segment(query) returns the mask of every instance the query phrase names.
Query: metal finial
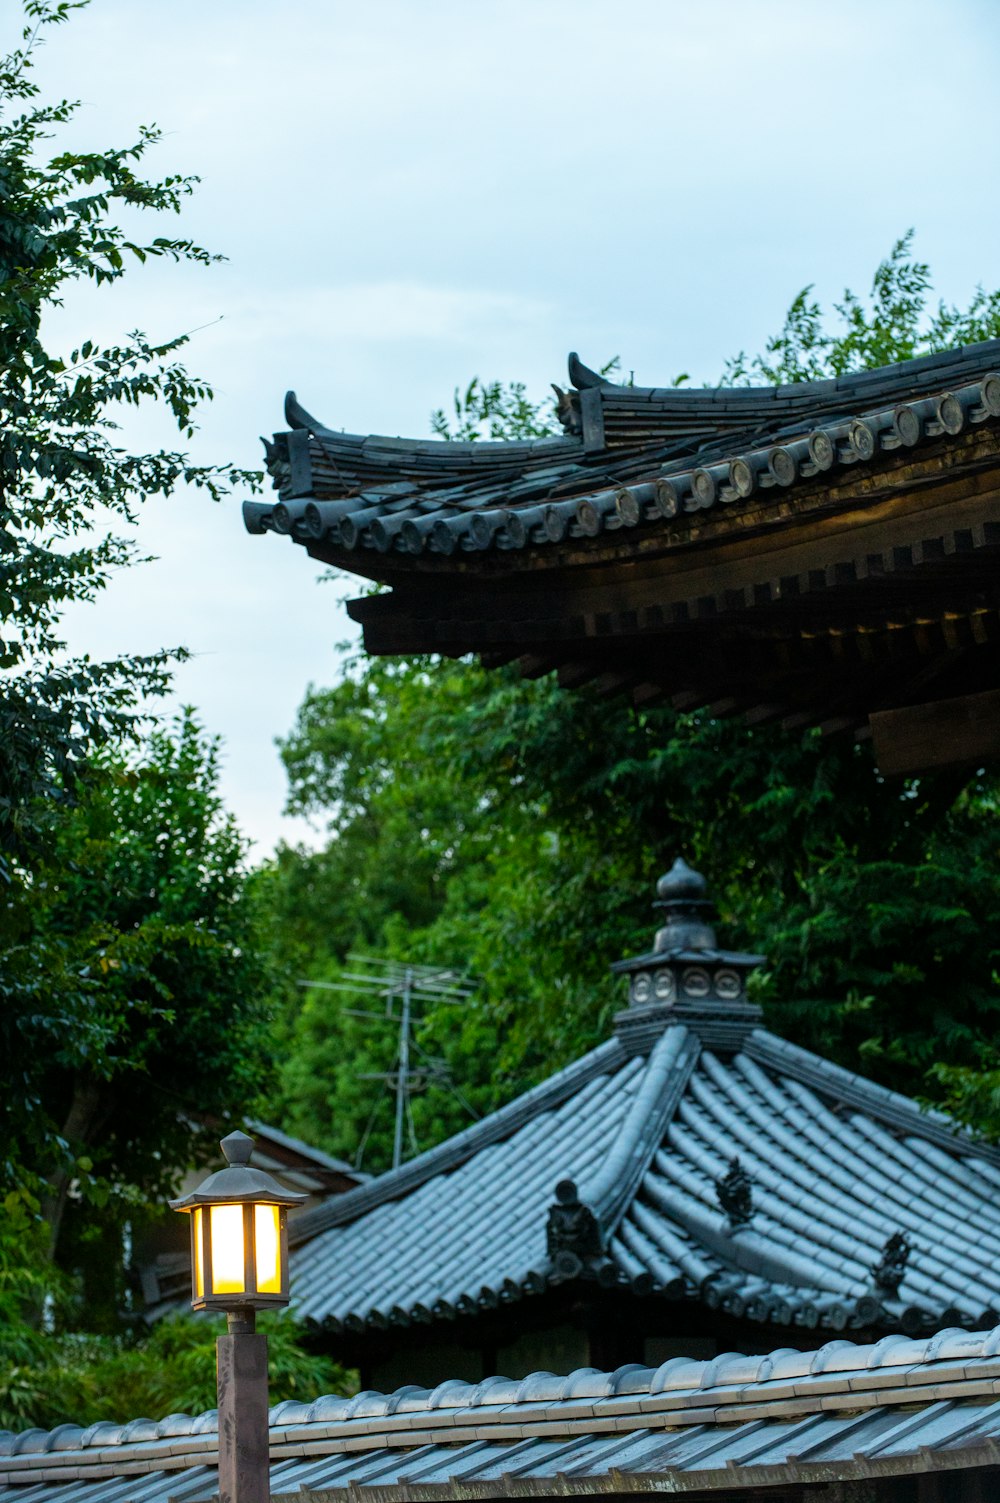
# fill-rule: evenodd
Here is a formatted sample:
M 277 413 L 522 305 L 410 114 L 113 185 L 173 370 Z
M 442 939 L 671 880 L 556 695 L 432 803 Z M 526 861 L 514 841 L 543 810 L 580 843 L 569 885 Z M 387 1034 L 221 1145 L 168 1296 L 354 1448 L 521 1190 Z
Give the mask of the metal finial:
M 255 1140 L 240 1130 L 235 1130 L 222 1139 L 220 1145 L 229 1166 L 243 1166 L 249 1164 L 253 1149 Z
M 677 856 L 670 871 L 661 876 L 657 884 L 657 895 L 662 902 L 684 899 L 704 900 L 707 892 L 707 883 L 705 877 L 690 867 L 683 857 Z
M 657 883 L 658 899 L 654 906 L 665 910 L 666 922 L 657 933 L 654 947 L 656 951 L 711 950 L 716 947 L 716 937 L 710 921 L 714 914 L 714 904 L 707 897 L 707 882 L 703 876 L 688 865 L 682 857 L 678 857 L 669 871 Z

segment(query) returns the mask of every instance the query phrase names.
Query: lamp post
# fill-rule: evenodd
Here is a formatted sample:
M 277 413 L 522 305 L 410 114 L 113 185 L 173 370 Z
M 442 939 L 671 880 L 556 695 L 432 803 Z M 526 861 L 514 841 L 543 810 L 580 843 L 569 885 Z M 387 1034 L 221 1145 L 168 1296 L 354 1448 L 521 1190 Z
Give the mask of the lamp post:
M 228 1332 L 217 1339 L 217 1369 L 220 1503 L 269 1503 L 267 1338 L 255 1332 L 256 1310 L 288 1305 L 287 1211 L 307 1196 L 284 1190 L 269 1174 L 249 1166 L 254 1140 L 239 1130 L 220 1141 L 228 1166 L 210 1175 L 197 1190 L 170 1203 L 172 1209 L 191 1215 L 192 1305 L 195 1310 L 226 1311 Z

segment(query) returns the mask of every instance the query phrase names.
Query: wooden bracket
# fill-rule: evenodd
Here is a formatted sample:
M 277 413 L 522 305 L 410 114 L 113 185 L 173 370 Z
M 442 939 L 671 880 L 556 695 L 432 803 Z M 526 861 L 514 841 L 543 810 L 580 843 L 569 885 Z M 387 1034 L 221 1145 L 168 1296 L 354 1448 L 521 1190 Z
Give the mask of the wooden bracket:
M 1000 689 L 986 692 L 874 713 L 870 717 L 876 762 L 883 775 L 909 776 L 940 767 L 979 763 L 1000 757 Z

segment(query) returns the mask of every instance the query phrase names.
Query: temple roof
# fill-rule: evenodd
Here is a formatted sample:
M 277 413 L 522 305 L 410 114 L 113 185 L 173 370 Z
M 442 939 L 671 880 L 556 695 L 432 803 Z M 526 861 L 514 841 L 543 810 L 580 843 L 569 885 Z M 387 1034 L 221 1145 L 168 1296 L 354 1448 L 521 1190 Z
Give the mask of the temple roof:
M 675 519 L 680 515 L 749 500 L 757 491 L 781 491 L 828 471 L 861 463 L 1000 417 L 1000 375 L 983 389 L 982 377 L 1000 366 L 1000 339 L 834 379 L 770 387 L 652 388 L 613 385 L 589 371 L 571 354 L 570 374 L 582 387 L 570 396 L 573 432 L 566 437 L 516 441 L 453 442 L 345 434 L 324 426 L 288 394 L 284 411 L 290 428 L 266 445 L 268 468 L 280 498 L 273 503 L 246 502 L 245 515 L 250 531 L 273 530 L 351 554 L 374 552 L 406 559 L 423 555 L 431 567 L 441 557 L 554 546 L 569 539 Z M 646 471 L 651 473 L 629 504 L 619 493 Z M 775 449 L 801 434 L 806 446 L 785 456 Z M 942 415 L 938 407 L 947 394 L 954 398 Z M 705 464 L 722 466 L 702 476 Z M 634 466 L 624 456 L 637 450 Z
M 746 1000 L 744 980 L 762 957 L 720 950 L 703 911 L 708 903 L 664 879 L 659 886 L 667 918 L 650 953 L 616 967 L 628 976 L 630 1004 L 617 1018 L 613 1038 L 497 1112 L 397 1169 L 303 1214 L 293 1225 L 292 1300 L 297 1313 L 335 1333 L 353 1334 L 451 1320 L 540 1295 L 560 1285 L 629 1291 L 643 1299 L 691 1301 L 785 1329 L 900 1329 L 914 1335 L 949 1322 L 970 1327 L 993 1322 L 1000 1307 L 1000 1268 L 993 1253 L 1000 1235 L 1000 1151 L 964 1135 L 950 1120 L 782 1040 L 759 1026 L 760 1010 Z
M 608 1373 L 583 1368 L 563 1378 L 540 1372 L 515 1382 L 498 1376 L 475 1385 L 451 1380 L 430 1391 L 412 1385 L 388 1395 L 373 1392 L 274 1405 L 270 1413 L 271 1494 L 407 1503 L 470 1498 L 570 1498 L 651 1493 L 733 1494 L 781 1484 L 789 1501 L 815 1483 L 825 1496 L 831 1482 L 995 1466 L 1000 1438 L 1000 1331 L 974 1334 L 948 1329 L 922 1342 L 892 1335 L 865 1347 L 837 1340 L 809 1353 L 780 1350 L 752 1358 L 729 1352 L 707 1363 L 675 1358 L 655 1369 L 633 1365 Z M 178 1414 L 161 1421 L 142 1420 L 0 1434 L 0 1489 L 31 1503 L 207 1503 L 217 1492 L 218 1421 L 215 1410 L 196 1417 Z
M 352 603 L 370 651 L 478 652 L 490 664 L 517 658 L 528 675 L 557 668 L 568 685 L 591 681 L 607 692 L 629 692 L 638 704 L 668 694 L 677 704 L 868 732 L 868 717 L 999 688 L 997 554 L 1000 549 L 1000 341 L 990 341 L 832 380 L 762 388 L 643 388 L 612 385 L 570 357 L 573 391 L 559 393 L 566 436 L 519 443 L 418 441 L 336 433 L 309 415 L 290 394 L 285 413 L 290 427 L 266 446 L 277 497 L 244 505 L 247 528 L 287 534 L 317 558 L 384 583 L 392 591 Z

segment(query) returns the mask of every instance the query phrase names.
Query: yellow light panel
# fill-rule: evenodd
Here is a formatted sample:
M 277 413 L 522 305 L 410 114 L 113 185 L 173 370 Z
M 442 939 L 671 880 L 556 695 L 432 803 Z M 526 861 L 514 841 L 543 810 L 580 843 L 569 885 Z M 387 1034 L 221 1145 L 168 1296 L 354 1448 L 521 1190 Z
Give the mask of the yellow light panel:
M 199 1298 L 204 1297 L 204 1254 L 202 1209 L 198 1206 L 193 1213 L 194 1270 L 195 1276 L 195 1296 Z
M 243 1209 L 241 1205 L 214 1205 L 210 1208 L 211 1224 L 211 1250 L 212 1294 L 245 1293 L 245 1270 Z
M 257 1292 L 264 1294 L 282 1294 L 281 1282 L 279 1218 L 279 1207 L 267 1204 L 255 1204 L 254 1211 Z

